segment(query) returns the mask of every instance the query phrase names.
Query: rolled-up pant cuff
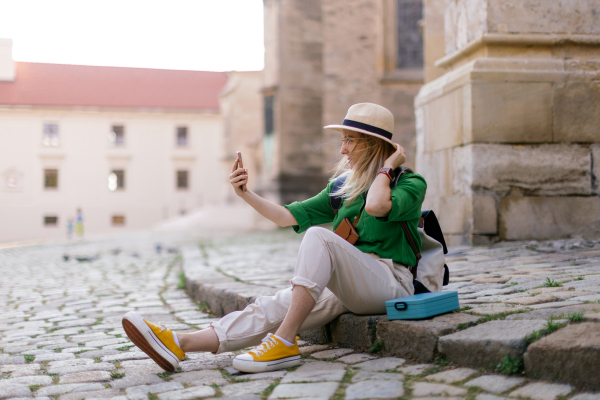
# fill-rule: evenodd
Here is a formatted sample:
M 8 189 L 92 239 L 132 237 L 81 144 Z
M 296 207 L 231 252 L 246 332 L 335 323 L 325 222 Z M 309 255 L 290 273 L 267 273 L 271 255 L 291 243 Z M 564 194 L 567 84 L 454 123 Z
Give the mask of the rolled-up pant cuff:
M 306 278 L 299 276 L 295 276 L 290 281 L 293 286 L 301 286 L 305 287 L 315 302 L 315 304 L 323 292 L 323 288 L 321 288 L 315 283 Z

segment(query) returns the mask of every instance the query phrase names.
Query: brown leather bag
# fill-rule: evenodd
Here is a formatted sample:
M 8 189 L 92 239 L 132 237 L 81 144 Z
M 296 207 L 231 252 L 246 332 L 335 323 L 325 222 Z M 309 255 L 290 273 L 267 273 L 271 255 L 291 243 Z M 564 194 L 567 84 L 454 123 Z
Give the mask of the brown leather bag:
M 356 243 L 359 238 L 359 233 L 355 230 L 366 204 L 366 193 L 363 195 L 364 203 L 358 216 L 355 218 L 352 224 L 348 218 L 343 219 L 338 226 L 333 232 L 338 235 L 353 245 Z M 334 214 L 337 214 L 338 210 L 334 210 Z
M 335 233 L 347 241 L 351 244 L 354 245 L 359 238 L 359 236 L 355 228 L 358 223 L 360 217 L 360 213 L 355 219 L 354 223 L 351 223 L 348 218 L 344 218 L 337 227 L 334 232 Z

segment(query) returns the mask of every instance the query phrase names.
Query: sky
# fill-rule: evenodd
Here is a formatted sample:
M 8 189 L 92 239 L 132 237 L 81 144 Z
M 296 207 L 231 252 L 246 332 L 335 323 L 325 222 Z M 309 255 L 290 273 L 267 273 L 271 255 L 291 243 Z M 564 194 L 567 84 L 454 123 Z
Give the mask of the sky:
M 89 65 L 213 71 L 244 70 L 262 70 L 264 62 L 263 21 L 263 0 L 28 0 L 0 0 L 0 38 L 13 38 L 13 58 L 18 61 Z

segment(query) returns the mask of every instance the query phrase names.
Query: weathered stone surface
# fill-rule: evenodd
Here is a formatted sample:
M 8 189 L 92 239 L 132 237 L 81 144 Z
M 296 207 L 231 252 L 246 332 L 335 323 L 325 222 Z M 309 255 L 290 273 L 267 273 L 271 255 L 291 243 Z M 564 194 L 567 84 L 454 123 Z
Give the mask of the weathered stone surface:
M 495 320 L 440 338 L 439 343 L 439 351 L 446 356 L 448 360 L 461 365 L 480 367 L 494 367 L 507 355 L 513 358 L 520 359 L 525 351 L 526 347 L 526 335 L 545 327 L 546 321 L 535 320 L 523 321 L 511 321 Z
M 121 392 L 115 389 L 105 389 L 101 390 L 98 390 L 79 392 L 74 391 L 70 393 L 64 394 L 59 397 L 59 400 L 69 400 L 92 399 L 113 399 L 121 394 Z
M 411 365 L 405 366 L 398 368 L 399 371 L 405 374 L 410 375 L 418 375 L 420 374 L 424 371 L 433 367 L 435 366 L 432 364 L 414 364 L 416 365 Z
M 559 142 L 586 143 L 598 142 L 597 131 L 597 127 L 600 123 L 600 86 L 598 82 L 580 81 L 578 82 L 568 82 L 555 87 L 553 111 L 554 117 L 554 141 Z
M 105 382 L 111 380 L 110 372 L 105 371 L 87 371 L 83 372 L 80 372 L 68 374 L 60 377 L 59 383 L 64 384 L 72 383 L 95 382 Z
M 331 345 L 308 345 L 310 346 L 305 346 L 300 348 L 300 353 L 303 354 L 310 354 L 316 352 L 317 352 L 331 348 Z
M 442 384 L 422 382 L 415 382 L 412 387 L 413 388 L 412 395 L 417 397 L 432 396 L 446 395 L 447 396 L 458 396 L 466 394 L 468 390 L 461 388 Z
M 139 365 L 126 367 L 118 372 L 124 372 L 127 377 L 134 376 L 146 375 L 151 374 L 157 374 L 165 371 L 161 367 L 154 363 L 154 361 L 150 360 L 154 364 L 148 365 Z M 182 375 L 181 373 L 177 376 Z
M 75 359 L 75 355 L 71 353 L 56 353 L 52 352 L 54 353 L 43 354 L 37 355 L 35 358 L 35 362 L 53 361 Z
M 268 400 L 295 398 L 306 398 L 323 400 L 327 400 L 332 396 L 333 396 L 338 386 L 338 382 L 323 382 L 319 383 L 295 384 L 281 384 L 276 387 L 268 398 Z
M 199 371 L 194 371 L 179 373 L 172 376 L 172 379 L 177 382 L 184 383 L 192 385 L 197 385 L 204 384 L 208 385 L 213 384 L 223 384 L 227 383 L 220 372 L 215 370 L 203 370 Z
M 537 374 L 543 378 L 557 379 L 584 386 L 600 388 L 600 376 L 597 372 L 600 368 L 600 329 L 597 323 L 582 323 L 568 326 L 530 345 L 524 358 L 526 371 L 532 374 Z
M 430 320 L 416 321 L 400 321 L 398 320 L 390 321 L 386 318 L 379 321 L 377 327 L 377 335 L 378 339 L 383 341 L 386 354 L 394 355 L 404 357 L 413 357 L 421 361 L 428 361 L 433 359 L 436 351 L 439 337 L 453 332 L 457 329 L 459 324 L 466 324 L 476 321 L 479 317 L 462 313 L 453 313 L 436 317 Z
M 114 364 L 108 363 L 90 363 L 92 364 L 83 365 L 65 366 L 48 368 L 47 371 L 49 373 L 63 375 L 69 374 L 77 372 L 90 371 L 110 371 L 116 368 L 115 367 Z
M 197 398 L 201 398 L 206 397 L 213 396 L 217 393 L 214 388 L 205 386 L 198 386 L 200 387 L 195 387 L 179 390 L 158 394 L 158 398 L 161 400 L 189 400 Z
M 105 387 L 100 383 L 74 383 L 72 384 L 65 384 L 50 386 L 39 389 L 36 393 L 37 396 L 50 396 L 59 395 L 72 392 L 81 392 L 101 390 Z
M 346 399 L 362 399 L 367 398 L 371 399 L 384 398 L 395 398 L 404 396 L 405 391 L 402 382 L 393 380 L 387 380 L 383 381 L 378 381 L 376 385 L 373 385 L 372 382 L 364 381 L 352 384 L 346 388 Z
M 341 356 L 338 360 L 345 363 L 349 364 L 353 364 L 369 360 L 376 358 L 375 357 L 368 354 L 358 353 L 354 353 L 356 354 L 352 354 L 342 357 Z
M 509 394 L 510 397 L 528 397 L 534 400 L 554 400 L 560 396 L 564 396 L 570 393 L 572 389 L 570 385 L 550 384 L 552 383 L 535 382 L 527 385 L 514 391 Z
M 346 365 L 341 363 L 334 363 L 319 361 L 312 362 L 307 362 L 299 367 L 295 372 L 302 371 L 313 371 L 320 370 L 318 371 L 340 370 L 344 370 Z
M 575 395 L 575 396 L 570 399 L 572 400 L 600 400 L 600 393 L 580 393 L 582 394 Z
M 341 381 L 346 371 L 343 369 L 330 370 L 308 369 L 301 370 L 299 369 L 289 373 L 281 380 L 281 383 L 304 382 L 315 382 L 334 381 L 338 382 Z M 305 366 L 313 364 L 305 364 Z
M 255 380 L 268 379 L 280 379 L 284 377 L 287 373 L 287 371 L 273 371 L 271 372 L 255 373 L 247 374 L 243 375 L 243 379 Z
M 258 380 L 254 381 L 231 384 L 221 387 L 221 391 L 223 395 L 228 397 L 248 395 L 251 394 L 258 394 L 266 389 L 274 381 L 270 380 Z
M 600 230 L 600 221 L 590 221 L 589 216 L 594 215 L 600 215 L 600 204 L 595 197 L 508 197 L 501 200 L 500 207 L 500 234 L 502 239 L 513 240 L 522 240 L 560 238 L 576 235 L 581 236 L 595 236 Z M 579 213 L 570 213 L 570 209 L 578 209 Z
M 12 378 L 4 379 L 0 380 L 0 388 L 4 386 L 13 385 L 39 385 L 46 386 L 52 384 L 52 377 L 43 375 L 39 375 L 37 376 L 27 376 Z
M 339 349 L 334 349 L 317 352 L 312 354 L 312 357 L 318 359 L 323 359 L 336 358 L 352 352 L 354 351 L 353 349 L 341 348 L 337 348 Z
M 467 368 L 455 368 L 457 369 L 452 369 L 427 376 L 426 379 L 435 381 L 443 383 L 452 383 L 462 381 L 466 379 L 476 373 L 478 371 L 473 369 Z
M 360 316 L 350 313 L 341 315 L 328 324 L 332 342 L 336 343 L 341 347 L 350 347 L 357 350 L 366 350 L 372 346 L 376 340 L 376 336 L 375 332 L 378 321 L 385 317 L 381 315 L 369 316 Z
M 131 400 L 147 400 L 148 396 L 147 397 L 148 393 L 160 393 L 169 391 L 182 389 L 184 388 L 180 383 L 176 382 L 163 382 L 158 384 L 150 385 L 145 385 L 126 388 L 125 392 L 127 393 L 127 397 Z
M 524 381 L 524 378 L 513 377 L 509 377 L 497 375 L 484 375 L 469 381 L 464 384 L 466 386 L 474 386 L 479 387 L 484 390 L 488 392 L 497 393 L 502 393 L 507 391 L 520 384 Z
M 388 357 L 368 361 L 353 365 L 358 368 L 364 371 L 372 371 L 374 372 L 379 371 L 392 370 L 396 369 L 406 362 L 401 358 Z
M 352 379 L 353 383 L 359 382 L 367 380 L 390 380 L 403 381 L 405 377 L 401 374 L 395 373 L 387 373 L 367 371 L 359 371 Z
M 31 391 L 28 386 L 20 384 L 5 384 L 0 386 L 0 395 L 2 398 L 13 397 L 31 397 Z
M 130 376 L 126 376 L 123 378 L 115 380 L 109 383 L 112 388 L 119 389 L 148 384 L 157 384 L 163 382 L 161 378 L 155 374 L 148 374 L 146 375 Z

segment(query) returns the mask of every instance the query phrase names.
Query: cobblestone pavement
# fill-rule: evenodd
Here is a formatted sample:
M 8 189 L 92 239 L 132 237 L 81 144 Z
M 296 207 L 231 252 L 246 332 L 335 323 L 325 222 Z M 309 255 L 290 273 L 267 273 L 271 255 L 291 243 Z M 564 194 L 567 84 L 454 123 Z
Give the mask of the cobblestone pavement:
M 397 357 L 384 357 L 333 346 L 302 343 L 303 365 L 294 370 L 244 375 L 231 368 L 232 353 L 218 354 L 190 353 L 176 374 L 165 373 L 126 339 L 120 320 L 125 311 L 135 310 L 151 321 L 164 321 L 168 327 L 179 331 L 194 330 L 207 326 L 213 318 L 202 307 L 190 300 L 181 288 L 185 282 L 180 269 L 181 255 L 174 250 L 179 246 L 191 260 L 201 261 L 201 268 L 194 272 L 230 276 L 239 289 L 259 294 L 285 286 L 293 268 L 300 237 L 280 231 L 218 241 L 192 248 L 188 238 L 142 234 L 64 244 L 51 244 L 0 250 L 0 398 L 86 399 L 103 398 L 169 400 L 219 397 L 241 399 L 279 398 L 342 399 L 382 398 L 423 399 L 431 398 L 493 400 L 509 398 L 599 400 L 599 394 L 585 394 L 585 388 L 527 378 L 519 374 L 490 373 L 483 369 L 459 367 L 440 358 L 430 364 Z M 503 244 L 488 248 L 456 248 L 449 258 L 453 277 L 450 289 L 459 291 L 462 305 L 472 307 L 467 313 L 496 316 L 499 310 L 526 311 L 512 314 L 505 312 L 503 323 L 514 317 L 538 321 L 551 315 L 550 310 L 579 306 L 587 309 L 580 319 L 593 320 L 600 294 L 600 246 L 592 242 L 563 241 L 549 243 Z M 457 335 L 481 327 L 474 322 L 461 327 Z M 562 313 L 557 324 L 567 323 L 579 319 Z M 503 363 L 502 369 L 509 373 L 514 365 Z M 556 333 L 587 323 L 574 323 Z M 154 245 L 163 243 L 160 254 Z

